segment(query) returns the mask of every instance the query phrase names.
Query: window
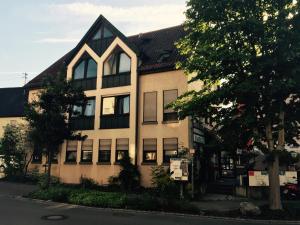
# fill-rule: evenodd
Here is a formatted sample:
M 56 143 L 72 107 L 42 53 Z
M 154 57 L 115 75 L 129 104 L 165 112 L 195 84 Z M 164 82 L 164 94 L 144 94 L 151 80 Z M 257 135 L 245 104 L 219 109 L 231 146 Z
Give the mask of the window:
M 102 105 L 101 116 L 100 127 L 101 129 L 116 128 L 129 128 L 129 124 L 130 104 L 130 96 L 126 95 L 124 96 L 120 96 L 108 97 L 102 98 Z
M 113 52 L 105 61 L 103 67 L 103 71 L 102 88 L 116 87 L 121 86 L 125 86 L 130 85 L 131 58 L 118 47 L 113 51 Z
M 41 163 L 42 161 L 42 150 L 38 148 L 38 147 L 35 143 L 34 148 L 32 160 L 32 163 Z
M 96 62 L 92 59 L 90 58 L 86 58 L 88 59 L 84 59 L 75 67 L 73 75 L 74 80 L 76 80 L 88 78 L 93 78 L 97 77 L 97 66 Z
M 168 163 L 170 162 L 170 158 L 172 158 L 177 157 L 178 147 L 178 139 L 176 138 L 164 138 L 163 141 L 163 162 Z
M 82 142 L 81 157 L 81 162 L 92 162 L 93 150 L 93 140 L 91 139 L 87 139 Z
M 98 162 L 110 162 L 111 154 L 111 146 L 112 140 L 110 139 L 100 139 L 99 142 L 99 149 Z
M 68 142 L 67 140 L 66 156 L 66 160 L 64 161 L 69 162 L 76 162 L 77 156 L 77 148 L 78 142 L 74 140 L 69 140 Z
M 144 108 L 143 117 L 144 115 L 143 121 L 146 122 L 156 122 L 157 120 L 157 92 L 148 92 L 144 93 Z
M 178 116 L 176 111 L 175 113 L 174 110 L 169 108 L 166 108 L 166 106 L 176 100 L 178 96 L 178 90 L 165 90 L 167 91 L 163 91 L 163 103 L 164 107 L 163 120 L 166 121 L 176 121 L 178 120 Z
M 94 129 L 94 124 L 95 106 L 95 97 L 86 99 L 85 103 L 81 105 L 74 105 L 73 108 L 70 120 L 70 124 L 72 129 L 75 130 L 89 130 Z
M 116 53 L 112 53 L 104 63 L 104 70 L 103 74 L 104 76 L 111 75 L 115 75 L 121 73 L 127 73 L 131 71 L 131 60 L 127 54 L 122 52 L 118 52 Z
M 146 162 L 156 162 L 157 158 L 157 139 L 144 139 L 143 142 L 143 161 Z
M 127 154 L 128 154 L 129 148 L 129 139 L 123 138 L 121 139 L 117 139 L 116 142 L 116 162 L 120 162 L 120 161 L 126 153 Z
M 93 36 L 92 40 L 98 40 L 102 39 L 109 38 L 113 37 L 113 35 L 110 30 L 105 27 L 106 26 L 101 26 L 94 36 Z

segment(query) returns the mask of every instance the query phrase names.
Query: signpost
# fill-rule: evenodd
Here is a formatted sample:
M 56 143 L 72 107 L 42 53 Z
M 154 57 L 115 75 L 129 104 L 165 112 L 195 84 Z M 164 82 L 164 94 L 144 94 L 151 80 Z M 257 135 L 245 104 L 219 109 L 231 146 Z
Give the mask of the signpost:
M 183 199 L 183 182 L 188 181 L 189 171 L 188 165 L 189 161 L 188 159 L 180 158 L 171 158 L 170 161 L 170 168 L 171 178 L 175 180 L 180 182 L 180 199 Z

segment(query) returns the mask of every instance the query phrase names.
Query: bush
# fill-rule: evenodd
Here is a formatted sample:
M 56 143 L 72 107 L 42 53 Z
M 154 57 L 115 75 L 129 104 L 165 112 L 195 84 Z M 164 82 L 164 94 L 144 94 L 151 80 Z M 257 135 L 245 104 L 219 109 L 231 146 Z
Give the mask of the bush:
M 46 190 L 42 189 L 41 189 L 30 194 L 29 196 L 32 198 L 40 199 L 45 200 L 50 200 L 58 202 L 68 202 L 68 197 L 71 191 L 72 190 L 62 187 L 51 187 Z
M 47 174 L 43 173 L 44 174 L 39 174 L 38 181 L 38 186 L 42 189 L 46 189 L 48 186 L 47 179 L 47 177 L 48 179 Z M 56 176 L 51 176 L 50 179 L 50 186 L 55 186 L 59 185 L 59 178 L 55 177 Z
M 96 189 L 98 187 L 98 183 L 92 179 L 90 178 L 86 178 L 82 176 L 80 179 L 80 186 L 85 189 Z
M 169 198 L 173 198 L 178 196 L 179 194 L 179 189 L 175 182 L 171 179 L 169 174 L 167 170 L 165 170 L 164 166 L 160 165 L 161 166 L 155 166 L 150 169 L 152 169 L 151 173 L 152 177 L 151 182 L 152 180 L 152 184 L 155 188 L 157 193 L 160 197 Z

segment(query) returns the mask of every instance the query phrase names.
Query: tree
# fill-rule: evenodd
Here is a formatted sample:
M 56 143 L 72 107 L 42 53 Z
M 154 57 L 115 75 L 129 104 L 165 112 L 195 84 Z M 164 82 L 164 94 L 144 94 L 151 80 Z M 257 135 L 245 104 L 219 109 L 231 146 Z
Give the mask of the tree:
M 21 176 L 26 176 L 27 170 L 28 165 L 32 158 L 32 152 L 29 147 L 28 130 L 28 126 L 21 124 L 7 124 L 4 128 L 4 134 L 1 140 L 0 149 L 1 155 L 3 155 L 5 167 L 4 165 L 4 171 L 5 175 L 9 178 L 17 178 Z
M 51 174 L 51 163 L 53 156 L 57 154 L 60 146 L 65 139 L 81 139 L 83 138 L 80 133 L 76 133 L 71 128 L 68 119 L 68 115 L 72 112 L 73 106 L 82 106 L 85 101 L 85 96 L 82 90 L 74 87 L 71 81 L 67 81 L 62 74 L 56 79 L 49 77 L 45 80 L 43 88 L 38 94 L 36 99 L 29 103 L 26 110 L 25 116 L 31 128 L 30 136 L 34 143 L 38 145 L 43 151 L 47 158 L 48 165 L 47 172 L 47 188 L 50 184 Z
M 237 124 L 235 131 L 248 131 L 254 138 L 254 143 L 270 157 L 269 166 L 270 196 L 269 201 L 270 209 L 282 209 L 279 181 L 279 152 L 284 151 L 286 144 L 296 145 L 295 139 L 299 138 L 300 96 L 300 66 L 299 62 L 300 52 L 300 28 L 299 1 L 287 0 L 229 0 L 225 1 L 213 0 L 188 0 L 187 5 L 185 28 L 187 33 L 185 37 L 177 43 L 180 54 L 187 59 L 179 63 L 178 67 L 184 69 L 187 74 L 191 74 L 190 82 L 202 80 L 204 84 L 203 90 L 187 92 L 171 105 L 179 114 L 181 118 L 191 115 L 195 115 L 202 118 L 209 118 L 218 134 L 227 127 L 236 127 L 232 124 Z

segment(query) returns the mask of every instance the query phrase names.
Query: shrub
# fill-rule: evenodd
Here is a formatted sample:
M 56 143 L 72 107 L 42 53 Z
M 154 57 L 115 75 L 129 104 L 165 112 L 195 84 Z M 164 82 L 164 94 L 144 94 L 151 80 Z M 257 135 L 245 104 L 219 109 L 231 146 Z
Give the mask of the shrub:
M 85 189 L 96 189 L 98 187 L 98 183 L 92 179 L 90 178 L 86 178 L 82 176 L 81 175 L 80 182 L 80 186 Z
M 40 174 L 38 178 L 38 185 L 41 189 L 45 189 L 48 188 L 48 183 L 47 174 L 43 173 L 44 174 Z M 55 177 L 56 176 L 51 176 L 50 179 L 50 186 L 57 186 L 59 183 L 59 178 Z

